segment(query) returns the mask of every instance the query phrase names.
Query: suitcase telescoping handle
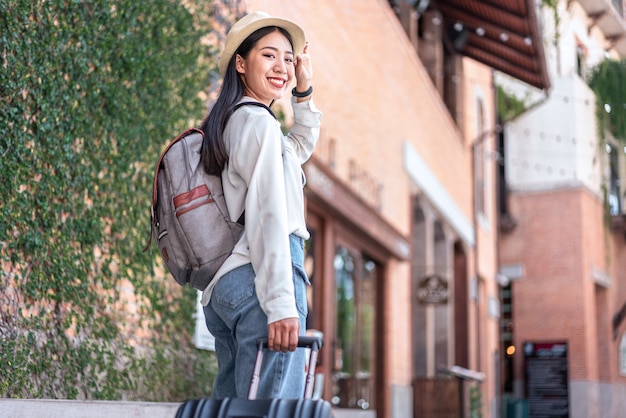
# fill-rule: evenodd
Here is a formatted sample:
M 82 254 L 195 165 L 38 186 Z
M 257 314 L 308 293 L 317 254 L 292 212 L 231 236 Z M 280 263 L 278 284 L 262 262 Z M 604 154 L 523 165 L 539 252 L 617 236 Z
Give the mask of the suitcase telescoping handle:
M 315 372 L 319 351 L 323 344 L 322 338 L 316 337 L 300 336 L 297 345 L 298 348 L 310 348 L 311 350 L 306 378 L 304 394 L 304 398 L 308 399 L 312 398 L 313 389 L 315 377 Z M 268 347 L 267 338 L 262 338 L 257 341 L 257 354 L 248 393 L 248 399 L 256 399 L 259 383 L 264 350 Z

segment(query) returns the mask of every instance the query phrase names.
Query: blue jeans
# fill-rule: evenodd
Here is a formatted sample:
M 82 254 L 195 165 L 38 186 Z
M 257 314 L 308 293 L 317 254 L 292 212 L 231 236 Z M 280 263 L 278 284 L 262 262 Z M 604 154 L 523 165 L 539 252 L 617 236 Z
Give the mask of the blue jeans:
M 250 263 L 233 270 L 222 276 L 213 290 L 209 304 L 204 309 L 206 323 L 209 330 L 215 338 L 215 347 L 218 364 L 218 371 L 212 397 L 219 399 L 229 397 L 246 398 L 253 370 L 257 349 L 256 342 L 258 338 L 267 337 L 267 317 L 261 308 L 255 292 L 254 282 L 255 274 Z M 304 350 L 299 349 L 294 352 L 283 353 L 265 350 L 257 398 L 301 398 L 304 392 L 305 374 L 305 361 Z M 304 240 L 292 234 L 290 238 L 291 257 L 296 304 L 299 314 L 301 335 L 305 332 L 307 312 L 306 287 L 309 281 L 303 268 L 304 254 Z

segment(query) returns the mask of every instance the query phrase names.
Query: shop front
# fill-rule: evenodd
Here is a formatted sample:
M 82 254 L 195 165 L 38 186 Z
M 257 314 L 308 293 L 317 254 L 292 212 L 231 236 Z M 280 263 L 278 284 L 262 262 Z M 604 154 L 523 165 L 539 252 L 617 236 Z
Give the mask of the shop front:
M 372 205 L 366 202 L 351 187 L 340 180 L 331 169 L 314 157 L 305 167 L 306 178 L 307 222 L 311 237 L 307 244 L 307 258 L 306 265 L 312 284 L 309 297 L 310 310 L 307 329 L 322 332 L 325 340 L 317 372 L 324 378 L 323 394 L 343 416 L 350 416 L 348 410 L 359 411 L 359 416 L 376 416 L 376 410 L 385 410 L 389 401 L 386 397 L 385 357 L 393 354 L 393 347 L 386 346 L 384 337 L 387 330 L 386 313 L 386 283 L 390 281 L 389 264 L 395 261 L 404 261 L 409 259 L 409 245 L 407 239 L 384 220 Z

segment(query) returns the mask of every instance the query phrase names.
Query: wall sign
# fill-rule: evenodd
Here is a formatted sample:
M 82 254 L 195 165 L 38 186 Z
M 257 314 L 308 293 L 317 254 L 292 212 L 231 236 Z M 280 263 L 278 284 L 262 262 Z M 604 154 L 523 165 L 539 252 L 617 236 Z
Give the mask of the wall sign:
M 437 275 L 430 275 L 421 279 L 418 285 L 417 292 L 417 298 L 420 303 L 427 304 L 446 304 L 448 301 L 448 296 L 449 294 L 447 281 Z
M 529 413 L 530 417 L 550 417 L 569 418 L 568 370 L 568 347 L 567 342 L 525 342 L 523 347 L 525 362 L 526 384 Z

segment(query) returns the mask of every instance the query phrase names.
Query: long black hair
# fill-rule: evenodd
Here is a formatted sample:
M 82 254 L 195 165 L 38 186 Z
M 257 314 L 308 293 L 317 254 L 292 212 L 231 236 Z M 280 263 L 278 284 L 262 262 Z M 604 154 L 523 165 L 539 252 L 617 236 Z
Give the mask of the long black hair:
M 205 171 L 209 174 L 220 175 L 227 163 L 229 158 L 223 138 L 223 133 L 228 119 L 234 111 L 234 107 L 243 96 L 245 92 L 243 83 L 236 69 L 235 63 L 237 54 L 246 59 L 249 53 L 259 40 L 268 34 L 278 30 L 285 36 L 293 47 L 293 41 L 288 32 L 281 27 L 269 26 L 257 30 L 247 37 L 240 45 L 228 64 L 222 84 L 220 94 L 200 127 L 204 134 L 201 156 Z

